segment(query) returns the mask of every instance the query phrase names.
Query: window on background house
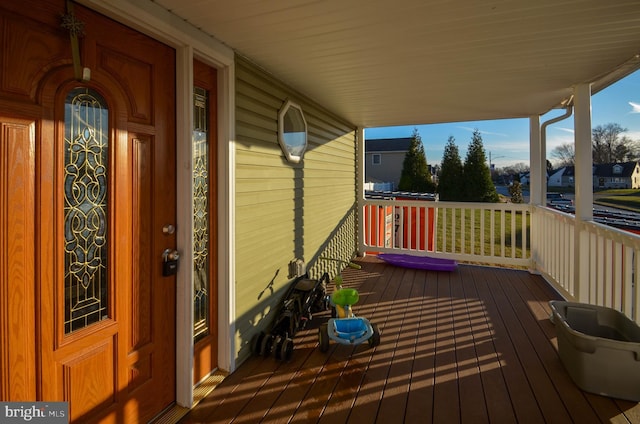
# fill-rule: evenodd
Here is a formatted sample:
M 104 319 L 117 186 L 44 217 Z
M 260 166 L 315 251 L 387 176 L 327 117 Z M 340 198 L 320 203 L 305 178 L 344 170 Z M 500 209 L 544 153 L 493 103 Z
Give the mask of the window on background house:
M 381 163 L 381 155 L 379 154 L 373 154 L 372 157 L 372 164 L 375 165 L 380 165 Z

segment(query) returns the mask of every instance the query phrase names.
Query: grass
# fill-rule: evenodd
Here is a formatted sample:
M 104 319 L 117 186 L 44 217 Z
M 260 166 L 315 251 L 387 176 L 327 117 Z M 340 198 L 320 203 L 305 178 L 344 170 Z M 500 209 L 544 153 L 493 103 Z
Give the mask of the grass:
M 440 251 L 454 253 L 463 253 L 490 256 L 498 256 L 522 258 L 523 254 L 522 247 L 524 234 L 526 234 L 526 250 L 529 250 L 530 241 L 529 218 L 524 224 L 525 232 L 523 232 L 523 214 L 505 211 L 454 209 L 439 209 L 436 249 Z M 500 234 L 501 223 L 504 219 L 505 234 Z M 464 231 L 461 230 L 464 222 Z M 444 236 L 445 232 L 447 236 L 445 241 Z M 511 241 L 514 237 L 515 244 Z
M 617 189 L 615 190 L 609 190 L 597 192 L 599 196 L 594 202 L 600 205 L 609 206 L 632 211 L 640 211 L 640 190 L 634 189 Z

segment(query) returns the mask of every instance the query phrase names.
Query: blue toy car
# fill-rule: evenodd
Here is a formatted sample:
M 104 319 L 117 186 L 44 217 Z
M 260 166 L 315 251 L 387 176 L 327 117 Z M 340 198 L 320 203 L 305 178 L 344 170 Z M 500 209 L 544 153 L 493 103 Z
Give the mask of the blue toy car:
M 327 352 L 330 344 L 330 340 L 346 345 L 358 345 L 366 341 L 368 342 L 370 347 L 374 347 L 380 345 L 380 333 L 376 324 L 371 324 L 366 318 L 358 317 L 354 315 L 351 307 L 357 303 L 359 299 L 359 293 L 354 288 L 342 288 L 342 278 L 339 274 L 335 279 L 337 290 L 332 293 L 330 300 L 331 305 L 335 310 L 335 317 L 328 320 L 328 322 L 321 325 L 318 331 L 318 337 L 321 352 Z M 348 265 L 353 267 L 358 265 L 350 263 Z

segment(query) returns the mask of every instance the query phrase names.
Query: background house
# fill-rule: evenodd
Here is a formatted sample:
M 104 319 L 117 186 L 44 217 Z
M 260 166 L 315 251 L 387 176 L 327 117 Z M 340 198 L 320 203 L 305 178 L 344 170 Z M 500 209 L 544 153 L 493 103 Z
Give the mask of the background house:
M 621 163 L 597 164 L 593 166 L 593 187 L 601 189 L 608 188 L 640 188 L 640 165 L 636 162 L 626 162 Z
M 575 177 L 575 171 L 574 166 L 568 166 L 561 168 L 552 173 L 548 179 L 548 187 L 573 187 L 575 184 L 574 175 Z
M 400 179 L 405 156 L 409 149 L 412 138 L 408 138 L 378 139 L 365 140 L 365 183 L 372 183 L 377 185 L 380 183 L 391 183 L 391 187 L 385 187 L 384 190 L 397 190 Z M 371 187 L 371 189 L 379 189 L 379 187 Z
M 592 170 L 592 175 L 593 181 L 592 185 L 594 189 L 619 188 L 631 188 L 635 189 L 640 188 L 640 163 L 631 161 L 633 162 L 600 164 L 594 164 Z M 575 170 L 574 166 L 568 166 L 559 169 L 549 177 L 548 187 L 575 187 Z

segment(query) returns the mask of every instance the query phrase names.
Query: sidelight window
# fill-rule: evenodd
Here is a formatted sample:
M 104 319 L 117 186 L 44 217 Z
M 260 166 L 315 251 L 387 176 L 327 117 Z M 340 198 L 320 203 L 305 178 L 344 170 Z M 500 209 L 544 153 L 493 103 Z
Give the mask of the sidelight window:
M 193 148 L 193 199 L 194 203 L 193 236 L 194 306 L 194 341 L 196 342 L 209 334 L 210 330 L 209 303 L 210 291 L 209 270 L 210 264 L 209 245 L 210 237 L 209 214 L 209 167 L 208 106 L 208 93 L 204 88 L 194 87 L 194 125 L 192 138 Z

